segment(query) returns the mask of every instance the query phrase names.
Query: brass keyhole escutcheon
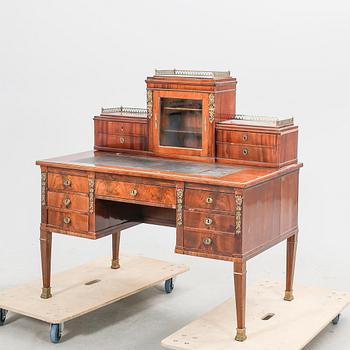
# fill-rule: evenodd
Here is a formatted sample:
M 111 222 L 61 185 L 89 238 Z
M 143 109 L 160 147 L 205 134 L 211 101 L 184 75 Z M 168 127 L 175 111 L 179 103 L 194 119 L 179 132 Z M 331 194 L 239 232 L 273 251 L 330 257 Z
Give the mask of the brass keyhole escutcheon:
M 120 137 L 120 143 L 123 144 L 125 143 L 125 138 L 124 137 Z
M 66 224 L 69 224 L 71 222 L 71 218 L 66 216 L 63 218 L 63 222 Z
M 213 222 L 214 221 L 210 218 L 205 218 L 205 224 L 207 225 L 211 225 Z
M 247 141 L 248 139 L 248 134 L 244 134 L 242 138 L 243 138 L 243 141 Z
M 248 149 L 244 148 L 243 151 L 243 155 L 246 156 L 248 155 Z
M 138 191 L 136 189 L 132 189 L 130 192 L 130 195 L 134 197 L 137 195 Z
M 65 198 L 63 202 L 64 202 L 65 207 L 69 207 L 71 203 L 71 200 L 69 198 Z
M 206 200 L 207 205 L 208 204 L 212 204 L 213 202 L 213 198 L 211 197 L 207 197 Z
M 212 239 L 209 237 L 207 237 L 203 239 L 203 244 L 207 246 L 211 245 L 212 243 Z
M 66 187 L 70 186 L 71 184 L 71 180 L 70 179 L 66 179 L 63 181 L 63 185 Z

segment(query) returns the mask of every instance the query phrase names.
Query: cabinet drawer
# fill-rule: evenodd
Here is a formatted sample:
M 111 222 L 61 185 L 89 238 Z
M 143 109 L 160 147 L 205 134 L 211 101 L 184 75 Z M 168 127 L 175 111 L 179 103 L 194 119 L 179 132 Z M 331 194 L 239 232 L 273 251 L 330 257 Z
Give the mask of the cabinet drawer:
M 115 134 L 108 134 L 96 133 L 95 138 L 95 142 L 96 146 L 114 148 L 126 149 L 141 150 L 146 150 L 147 146 L 147 142 L 145 137 L 139 136 L 122 135 L 122 134 L 117 135 Z
M 61 228 L 65 230 L 76 231 L 74 230 L 80 231 L 84 231 L 84 232 L 88 231 L 88 225 L 89 221 L 88 219 L 88 215 L 80 214 L 73 212 L 66 212 L 57 210 L 49 209 L 48 212 L 48 225 L 49 225 Z
M 214 210 L 230 212 L 234 212 L 235 203 L 233 194 L 222 193 L 213 191 L 207 191 L 191 189 L 185 189 L 185 208 L 188 209 L 192 208 L 201 209 Z
M 48 189 L 51 190 L 63 190 L 77 192 L 87 193 L 88 191 L 88 181 L 87 177 L 78 176 L 74 175 L 68 175 L 52 173 L 48 173 Z
M 146 130 L 147 124 L 145 123 L 130 122 L 120 121 L 107 121 L 95 120 L 95 129 L 97 133 L 123 135 L 128 135 L 143 136 L 146 134 Z
M 244 145 L 236 145 L 227 143 L 223 143 L 217 142 L 217 156 L 220 158 L 226 158 L 244 161 L 251 161 L 271 163 L 278 163 L 278 157 L 277 148 L 273 147 L 263 147 Z
M 138 202 L 162 204 L 162 205 L 175 208 L 176 203 L 175 188 L 152 185 L 134 183 L 130 182 L 119 182 L 97 179 L 96 184 L 96 191 L 95 189 L 96 196 L 104 196 L 113 197 L 116 199 L 122 199 L 127 200 L 131 202 Z
M 250 132 L 246 131 L 226 130 L 217 130 L 217 141 L 227 143 L 245 144 L 250 145 L 274 146 L 277 146 L 277 134 L 262 133 Z
M 81 194 L 67 193 L 59 192 L 54 192 L 48 191 L 47 198 L 47 202 L 49 207 L 53 207 L 55 208 L 75 210 L 84 212 L 88 212 L 89 206 L 89 200 L 87 195 Z
M 192 251 L 206 255 L 216 255 L 231 256 L 236 253 L 238 253 L 238 247 L 239 243 L 235 235 L 222 233 L 197 231 L 186 229 L 184 231 L 184 249 Z
M 235 231 L 235 217 L 230 215 L 212 214 L 210 211 L 206 212 L 200 212 L 185 210 L 184 215 L 184 226 L 189 227 L 206 230 L 211 230 L 224 232 L 228 232 L 234 235 Z

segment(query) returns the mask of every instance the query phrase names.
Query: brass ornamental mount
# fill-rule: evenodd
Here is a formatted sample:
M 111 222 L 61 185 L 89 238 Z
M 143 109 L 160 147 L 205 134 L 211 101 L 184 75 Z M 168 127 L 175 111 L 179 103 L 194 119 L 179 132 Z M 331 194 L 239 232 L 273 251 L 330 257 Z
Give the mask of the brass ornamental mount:
M 71 222 L 71 218 L 67 216 L 66 215 L 63 219 L 64 224 L 69 224 Z
M 95 180 L 94 178 L 90 178 L 88 179 L 89 189 L 89 212 L 91 215 L 94 211 L 94 203 L 95 185 Z
M 63 202 L 65 206 L 65 207 L 69 207 L 71 203 L 71 200 L 69 198 L 65 198 Z
M 46 205 L 46 196 L 47 178 L 47 174 L 46 172 L 42 172 L 41 175 L 41 205 L 44 206 Z
M 164 70 L 160 70 L 156 69 L 155 72 L 155 76 L 172 76 L 187 77 L 200 78 L 213 79 L 217 79 L 230 78 L 230 71 L 212 71 L 190 70 L 180 70 L 176 69 Z
M 132 116 L 139 117 L 146 117 L 147 113 L 147 109 L 143 108 L 129 107 L 125 107 L 121 106 L 119 107 L 105 108 L 101 108 L 101 114 L 115 114 L 123 116 L 127 116 L 134 117 Z
M 66 179 L 63 181 L 63 185 L 66 187 L 70 186 L 71 184 L 71 180 L 70 179 Z
M 242 230 L 242 221 L 241 223 L 242 215 L 242 211 L 243 199 L 242 195 L 236 193 L 235 198 L 236 207 L 235 212 L 235 224 L 236 234 L 239 235 L 241 234 Z
M 120 143 L 123 144 L 125 143 L 125 138 L 124 137 L 120 137 Z
M 177 225 L 181 226 L 183 223 L 183 203 L 184 189 L 180 188 L 179 188 L 176 190 L 177 204 Z
M 209 122 L 212 123 L 214 122 L 215 118 L 215 95 L 214 93 L 210 93 L 209 96 Z

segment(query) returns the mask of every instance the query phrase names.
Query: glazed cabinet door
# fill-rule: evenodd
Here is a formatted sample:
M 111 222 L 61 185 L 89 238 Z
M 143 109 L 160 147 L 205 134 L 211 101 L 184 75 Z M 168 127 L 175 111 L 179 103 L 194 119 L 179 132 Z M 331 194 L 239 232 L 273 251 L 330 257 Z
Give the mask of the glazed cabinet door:
M 152 131 L 151 141 L 153 152 L 165 155 L 211 157 L 213 152 L 210 148 L 214 141 L 209 142 L 210 135 L 213 135 L 213 127 L 209 121 L 208 94 L 204 93 L 164 91 L 153 91 L 153 117 L 151 121 Z

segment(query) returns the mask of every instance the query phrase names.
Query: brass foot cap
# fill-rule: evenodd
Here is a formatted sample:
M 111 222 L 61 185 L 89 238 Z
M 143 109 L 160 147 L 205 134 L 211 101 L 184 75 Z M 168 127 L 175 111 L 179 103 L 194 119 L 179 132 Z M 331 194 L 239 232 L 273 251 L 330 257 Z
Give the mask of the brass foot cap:
M 285 293 L 284 300 L 288 301 L 292 301 L 294 299 L 293 292 L 294 291 L 285 291 Z
M 242 342 L 246 340 L 247 338 L 246 334 L 246 330 L 245 328 L 241 329 L 237 328 L 236 337 L 235 335 L 235 340 L 238 341 Z
M 41 298 L 46 299 L 53 297 L 52 296 L 51 291 L 51 287 L 47 287 L 49 288 L 42 288 Z
M 117 260 L 112 260 L 111 267 L 113 269 L 118 269 L 120 268 L 119 261 Z

